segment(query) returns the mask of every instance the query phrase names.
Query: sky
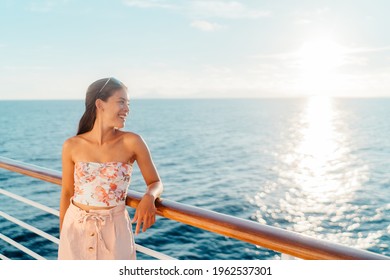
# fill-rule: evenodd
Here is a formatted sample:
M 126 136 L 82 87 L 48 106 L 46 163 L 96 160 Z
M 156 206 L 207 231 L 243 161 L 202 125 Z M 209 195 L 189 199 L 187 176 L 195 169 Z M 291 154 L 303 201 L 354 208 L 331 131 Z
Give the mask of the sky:
M 284 0 L 212 1 L 122 0 L 86 1 L 66 0 L 42 0 L 22 1 L 0 0 L 0 99 L 84 99 L 87 86 L 97 79 L 114 76 L 128 85 L 130 98 L 271 98 L 309 96 L 374 97 L 390 97 L 390 15 L 390 0 L 325 0 L 313 1 Z

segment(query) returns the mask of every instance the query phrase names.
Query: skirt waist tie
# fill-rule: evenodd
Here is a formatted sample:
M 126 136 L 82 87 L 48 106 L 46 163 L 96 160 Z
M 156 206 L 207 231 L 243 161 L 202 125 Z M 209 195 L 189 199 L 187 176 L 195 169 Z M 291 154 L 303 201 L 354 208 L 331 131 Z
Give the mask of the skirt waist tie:
M 99 240 L 102 242 L 104 249 L 110 252 L 106 245 L 103 237 L 101 231 L 101 227 L 105 225 L 107 217 L 108 218 L 112 221 L 112 217 L 111 213 L 108 215 L 103 216 L 97 213 L 89 212 L 83 212 L 85 213 L 81 214 L 78 221 L 83 224 L 83 231 L 85 231 L 85 226 L 87 222 L 88 218 L 94 222 L 95 229 L 97 233 Z

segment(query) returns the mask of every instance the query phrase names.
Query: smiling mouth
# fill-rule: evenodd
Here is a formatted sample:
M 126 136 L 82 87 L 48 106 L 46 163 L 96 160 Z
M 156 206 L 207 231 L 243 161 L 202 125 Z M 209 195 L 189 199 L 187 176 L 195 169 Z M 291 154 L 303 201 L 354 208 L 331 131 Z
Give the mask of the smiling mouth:
M 126 120 L 127 115 L 119 115 L 119 118 L 123 119 L 121 120 Z

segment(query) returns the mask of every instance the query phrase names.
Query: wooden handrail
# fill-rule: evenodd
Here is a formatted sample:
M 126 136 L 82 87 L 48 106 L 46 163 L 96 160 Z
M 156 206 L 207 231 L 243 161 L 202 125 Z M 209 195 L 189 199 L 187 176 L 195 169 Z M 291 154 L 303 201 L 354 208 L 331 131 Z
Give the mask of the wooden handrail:
M 157 211 L 160 216 L 236 239 L 304 259 L 330 259 L 334 260 L 338 259 L 361 260 L 390 260 L 390 257 L 359 249 L 313 238 L 305 235 L 266 225 L 262 225 L 251 221 L 191 206 L 164 199 L 158 199 L 156 203 Z M 11 171 L 16 172 L 58 185 L 61 185 L 61 173 L 56 171 L 2 157 L 0 155 L 0 167 Z M 141 193 L 133 191 L 129 191 L 126 202 L 129 207 L 136 208 L 142 197 Z

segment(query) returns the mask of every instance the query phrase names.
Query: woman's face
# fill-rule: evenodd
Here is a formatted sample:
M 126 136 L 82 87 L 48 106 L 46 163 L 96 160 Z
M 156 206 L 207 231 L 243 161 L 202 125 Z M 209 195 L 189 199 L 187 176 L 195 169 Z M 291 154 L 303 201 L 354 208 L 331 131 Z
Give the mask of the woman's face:
M 119 128 L 123 128 L 125 125 L 126 118 L 129 112 L 129 100 L 126 90 L 121 89 L 114 92 L 113 95 L 108 98 L 106 102 L 103 102 L 103 110 L 102 115 L 104 120 L 108 125 Z

